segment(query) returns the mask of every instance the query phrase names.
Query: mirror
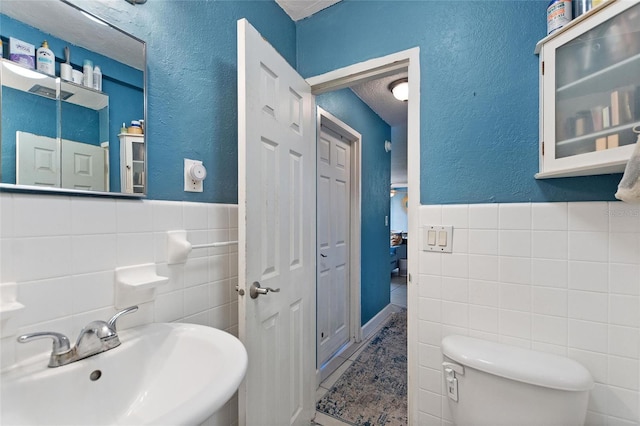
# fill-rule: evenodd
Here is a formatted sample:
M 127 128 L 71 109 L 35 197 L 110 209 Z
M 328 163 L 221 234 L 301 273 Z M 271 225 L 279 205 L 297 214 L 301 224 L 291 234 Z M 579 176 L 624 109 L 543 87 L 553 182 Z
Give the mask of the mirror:
M 146 56 L 145 43 L 98 18 L 63 0 L 3 0 L 0 6 L 0 35 L 2 42 L 0 111 L 1 115 L 0 187 L 60 192 L 114 193 L 135 196 L 145 196 L 147 185 L 146 141 L 144 131 L 146 112 Z M 49 50 L 39 49 L 46 39 Z

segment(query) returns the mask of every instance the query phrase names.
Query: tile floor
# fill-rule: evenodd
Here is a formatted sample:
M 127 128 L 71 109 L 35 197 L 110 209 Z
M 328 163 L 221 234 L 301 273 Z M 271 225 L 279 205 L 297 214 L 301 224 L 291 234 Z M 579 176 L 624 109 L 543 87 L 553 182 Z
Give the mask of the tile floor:
M 386 323 L 385 320 L 370 336 L 355 347 L 348 350 L 341 354 L 337 357 L 342 363 L 329 377 L 322 382 L 316 392 L 316 401 L 319 401 L 349 367 L 362 351 L 370 340 Z M 391 277 L 390 290 L 391 304 L 405 308 L 407 307 L 407 277 L 399 276 L 396 271 Z M 349 426 L 349 424 L 336 419 L 316 410 L 316 415 L 311 424 L 318 426 Z

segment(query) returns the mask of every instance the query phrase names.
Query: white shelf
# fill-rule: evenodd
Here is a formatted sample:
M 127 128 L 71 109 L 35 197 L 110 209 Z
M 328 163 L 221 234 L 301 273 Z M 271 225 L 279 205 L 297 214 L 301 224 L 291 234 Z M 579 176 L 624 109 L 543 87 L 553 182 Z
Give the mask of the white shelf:
M 556 142 L 556 147 L 564 147 L 577 144 L 579 145 L 581 142 L 590 141 L 599 137 L 621 132 L 634 127 L 640 125 L 640 122 L 633 122 L 625 125 L 613 127 L 609 127 L 601 131 L 591 133 L 580 136 Z

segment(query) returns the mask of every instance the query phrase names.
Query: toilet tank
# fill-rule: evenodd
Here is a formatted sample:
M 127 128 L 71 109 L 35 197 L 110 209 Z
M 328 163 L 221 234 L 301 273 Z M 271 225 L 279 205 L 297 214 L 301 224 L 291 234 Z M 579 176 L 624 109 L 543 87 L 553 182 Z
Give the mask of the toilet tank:
M 445 383 L 445 393 L 454 423 L 460 426 L 485 425 L 524 426 L 576 426 L 584 424 L 588 401 L 589 392 L 593 387 L 593 380 L 589 372 L 581 364 L 568 358 L 463 336 L 453 335 L 442 339 L 443 368 Z

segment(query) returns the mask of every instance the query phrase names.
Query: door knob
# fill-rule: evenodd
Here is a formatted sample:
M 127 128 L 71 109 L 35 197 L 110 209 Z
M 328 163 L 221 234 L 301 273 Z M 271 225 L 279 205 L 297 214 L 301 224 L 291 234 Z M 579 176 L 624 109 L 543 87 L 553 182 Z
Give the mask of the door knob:
M 257 298 L 260 295 L 265 295 L 269 292 L 279 292 L 280 288 L 275 289 L 268 287 L 261 288 L 263 287 L 261 287 L 259 282 L 255 281 L 251 286 L 250 289 L 250 297 L 253 299 Z

